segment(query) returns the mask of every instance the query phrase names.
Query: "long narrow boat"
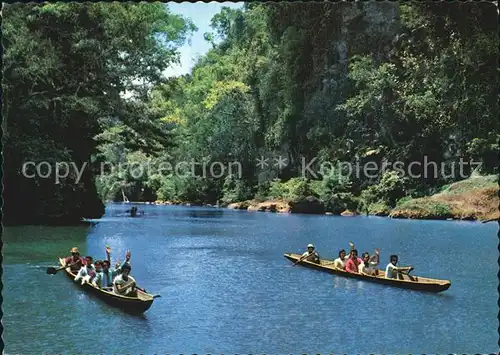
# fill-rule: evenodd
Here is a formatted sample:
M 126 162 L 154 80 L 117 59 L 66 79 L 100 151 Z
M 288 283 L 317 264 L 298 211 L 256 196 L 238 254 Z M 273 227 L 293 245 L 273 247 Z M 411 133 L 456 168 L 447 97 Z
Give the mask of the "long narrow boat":
M 89 283 L 82 284 L 79 282 L 74 284 L 76 284 L 83 288 L 86 291 L 96 296 L 111 305 L 124 310 L 126 312 L 139 314 L 143 313 L 149 309 L 153 303 L 154 299 L 154 296 L 141 290 L 137 289 L 137 297 L 132 297 L 117 295 L 107 290 L 98 288 Z M 72 273 L 70 269 L 66 268 L 64 270 L 67 276 L 74 282 L 76 274 Z M 59 259 L 60 266 L 65 266 L 65 259 Z
M 317 270 L 326 272 L 340 276 L 373 282 L 396 287 L 421 291 L 438 293 L 446 290 L 451 286 L 451 282 L 447 280 L 443 280 L 427 278 L 416 276 L 410 276 L 405 275 L 403 279 L 391 279 L 385 278 L 384 271 L 378 270 L 377 276 L 371 276 L 352 273 L 333 267 L 333 260 L 320 259 L 320 264 L 304 260 L 299 262 L 300 265 Z M 295 263 L 300 259 L 301 255 L 290 253 L 285 253 L 284 256 L 289 260 Z

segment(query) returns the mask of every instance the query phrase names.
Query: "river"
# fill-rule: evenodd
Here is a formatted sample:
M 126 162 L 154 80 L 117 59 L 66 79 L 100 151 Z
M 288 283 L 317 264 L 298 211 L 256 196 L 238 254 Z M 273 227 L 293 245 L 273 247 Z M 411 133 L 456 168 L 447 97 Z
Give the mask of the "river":
M 131 205 L 109 204 L 102 221 L 92 226 L 64 227 L 8 227 L 4 229 L 3 310 L 5 354 L 76 353 L 158 354 L 315 353 L 403 353 L 498 353 L 498 252 L 497 223 L 482 224 L 470 222 L 397 220 L 374 217 L 345 217 L 277 214 L 194 207 L 137 205 L 146 214 L 139 218 L 125 218 L 122 213 Z M 104 259 L 106 243 L 112 248 L 112 260 L 122 259 L 127 249 L 131 251 L 132 275 L 151 293 L 162 295 L 143 316 L 133 316 L 111 307 L 74 286 L 64 274 L 46 275 L 46 267 L 55 265 L 56 257 L 66 255 L 71 247 L 78 246 L 83 253 Z M 302 252 L 308 243 L 314 243 L 322 257 L 334 258 L 340 246 L 347 249 L 349 240 L 354 240 L 360 253 L 380 247 L 383 266 L 391 253 L 399 254 L 401 265 L 413 265 L 415 275 L 452 280 L 450 290 L 438 294 L 430 294 L 342 278 L 298 266 L 294 267 L 282 255 L 286 252 Z

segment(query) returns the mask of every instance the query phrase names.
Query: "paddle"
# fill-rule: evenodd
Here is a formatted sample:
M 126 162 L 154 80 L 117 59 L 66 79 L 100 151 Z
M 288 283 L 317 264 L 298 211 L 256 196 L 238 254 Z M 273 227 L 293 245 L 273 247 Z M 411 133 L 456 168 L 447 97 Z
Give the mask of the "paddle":
M 153 295 L 153 298 L 161 298 L 162 296 L 158 294 L 157 295 Z M 136 288 L 138 289 L 146 293 L 148 292 L 144 289 L 137 287 Z
M 292 266 L 293 267 L 305 259 L 311 255 L 313 254 L 309 254 L 304 256 L 303 256 L 296 261 Z
M 55 267 L 51 267 L 47 268 L 46 273 L 54 275 L 55 274 L 59 271 L 75 265 L 79 263 L 80 261 L 80 260 L 72 264 L 61 267 L 56 269 Z
M 414 267 L 406 267 L 405 270 L 397 271 L 401 274 L 408 276 L 408 278 L 412 281 L 418 281 L 418 278 L 408 274 L 415 269 L 412 268 Z
M 321 265 L 323 266 L 327 266 L 335 264 L 335 262 L 331 262 L 327 263 Z

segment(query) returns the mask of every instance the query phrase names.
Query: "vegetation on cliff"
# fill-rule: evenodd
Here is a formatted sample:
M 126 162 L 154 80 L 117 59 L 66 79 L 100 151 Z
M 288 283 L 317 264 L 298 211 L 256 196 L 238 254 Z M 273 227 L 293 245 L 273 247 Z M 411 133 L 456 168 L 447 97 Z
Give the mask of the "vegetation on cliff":
M 439 192 L 420 198 L 421 192 L 407 195 L 396 200 L 392 208 L 390 200 L 395 196 L 395 189 L 387 189 L 387 173 L 379 184 L 373 185 L 358 197 L 354 196 L 350 193 L 335 194 L 333 198 L 336 202 L 326 201 L 314 187 L 314 182 L 301 181 L 297 184 L 297 179 L 292 179 L 284 184 L 275 182 L 274 189 L 288 192 L 277 195 L 270 195 L 267 200 L 250 200 L 229 204 L 228 208 L 255 211 L 294 213 L 312 213 L 316 214 L 329 213 L 336 215 L 366 214 L 396 218 L 426 219 L 488 220 L 498 218 L 499 214 L 498 181 L 498 175 L 479 176 L 475 175 L 467 179 L 450 184 L 434 190 Z M 289 189 L 293 183 L 307 187 L 300 189 Z M 370 197 L 365 196 L 371 193 Z
M 500 123 L 498 119 L 497 92 L 497 11 L 494 4 L 473 2 L 405 3 L 372 2 L 362 3 L 250 3 L 237 10 L 225 8 L 211 20 L 213 31 L 204 35 L 214 48 L 199 58 L 190 74 L 166 79 L 161 74 L 176 58 L 176 50 L 195 27 L 187 20 L 170 13 L 166 4 L 79 4 L 9 5 L 4 12 L 6 57 L 4 91 L 6 186 L 6 217 L 14 218 L 29 201 L 37 201 L 24 211 L 34 219 L 62 213 L 75 217 L 99 215 L 103 208 L 97 198 L 121 200 L 122 189 L 131 200 L 164 200 L 226 205 L 241 201 L 285 201 L 304 211 L 305 205 L 338 214 L 346 210 L 382 215 L 411 216 L 456 216 L 459 206 L 448 201 L 449 197 L 417 199 L 435 194 L 443 185 L 452 184 L 471 174 L 475 167 L 465 163 L 460 173 L 449 171 L 462 162 L 478 161 L 477 173 L 492 174 L 497 164 Z M 88 169 L 79 185 L 71 177 L 57 186 L 42 179 L 20 179 L 19 168 L 25 160 L 49 159 L 94 163 L 105 162 L 116 168 L 96 176 L 99 171 Z M 346 166 L 377 166 L 376 174 L 358 173 Z M 397 170 L 395 163 L 400 162 L 405 169 Z M 15 61 L 27 64 L 15 69 Z M 287 209 L 279 204 L 270 209 Z
M 135 83 L 138 78 L 152 86 L 159 82 L 163 70 L 177 59 L 176 48 L 182 44 L 193 28 L 190 22 L 170 13 L 163 4 L 74 3 L 68 4 L 19 4 L 5 4 L 2 8 L 3 56 L 3 125 L 4 187 L 3 224 L 56 223 L 76 223 L 83 217 L 100 217 L 104 211 L 104 206 L 96 191 L 95 174 L 99 171 L 97 151 L 98 142 L 95 137 L 109 127 L 126 140 L 128 146 L 135 150 L 149 146 L 154 136 L 163 139 L 167 130 L 141 101 L 124 100 L 122 93 L 129 92 L 140 97 L 146 95 L 147 86 Z M 67 176 L 57 182 L 54 175 L 56 163 L 72 163 L 76 168 L 67 170 Z M 41 167 L 39 173 L 32 164 L 23 173 L 23 164 L 31 162 Z M 113 138 L 114 145 L 121 143 Z
M 499 126 L 496 102 L 496 61 L 498 49 L 492 33 L 496 27 L 495 7 L 485 3 L 398 4 L 392 3 L 276 3 L 272 4 L 248 4 L 241 10 L 225 9 L 212 19 L 213 33 L 206 34 L 206 39 L 213 42 L 213 49 L 199 59 L 190 75 L 171 79 L 153 90 L 150 104 L 171 124 L 174 147 L 150 158 L 155 164 L 194 161 L 200 164 L 191 169 L 185 166 L 182 176 L 172 173 L 129 181 L 133 186 L 151 187 L 158 199 L 225 205 L 238 201 L 291 200 L 313 196 L 322 200 L 326 210 L 340 213 L 347 208 L 378 214 L 388 214 L 402 197 L 430 195 L 441 186 L 463 179 L 476 167 L 464 163 L 462 175 L 449 170 L 461 162 L 475 161 L 482 164 L 478 171 L 489 173 L 494 171 L 498 150 Z M 400 174 L 391 166 L 373 176 L 350 174 L 339 163 L 381 166 L 400 161 L 405 168 L 413 162 L 421 163 Z M 225 167 L 235 161 L 241 164 L 238 176 L 231 176 L 226 169 L 223 177 L 203 174 L 216 161 Z M 304 170 L 304 162 L 314 161 L 310 170 Z M 268 159 L 265 167 L 256 164 L 263 158 Z M 321 164 L 331 166 L 327 171 L 320 171 Z M 285 161 L 282 167 L 275 163 L 278 158 Z M 425 166 L 430 161 L 437 165 Z
M 396 218 L 433 219 L 443 219 L 448 218 L 468 220 L 487 220 L 499 217 L 498 177 L 494 175 L 484 177 L 474 176 L 466 180 L 460 181 L 443 187 L 440 192 L 428 197 L 412 199 L 408 199 L 399 204 L 390 214 L 391 217 Z

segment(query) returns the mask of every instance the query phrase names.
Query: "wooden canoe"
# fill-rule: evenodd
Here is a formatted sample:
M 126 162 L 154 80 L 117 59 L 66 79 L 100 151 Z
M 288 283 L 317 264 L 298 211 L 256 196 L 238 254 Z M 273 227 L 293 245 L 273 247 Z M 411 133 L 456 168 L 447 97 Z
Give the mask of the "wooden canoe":
M 396 287 L 421 291 L 438 293 L 446 290 L 451 286 L 451 282 L 447 280 L 443 280 L 427 278 L 416 276 L 410 276 L 414 279 L 412 281 L 406 274 L 403 279 L 391 279 L 385 278 L 385 273 L 383 270 L 379 270 L 377 276 L 372 276 L 352 273 L 333 267 L 333 260 L 321 259 L 319 264 L 304 260 L 298 263 L 306 267 L 326 272 L 340 276 L 363 280 Z M 300 259 L 301 255 L 291 253 L 287 253 L 283 255 L 292 262 L 296 262 Z
M 137 297 L 131 297 L 118 295 L 110 291 L 96 287 L 89 283 L 84 283 L 82 286 L 80 282 L 75 283 L 75 284 L 109 304 L 130 313 L 139 314 L 143 313 L 149 309 L 153 303 L 154 299 L 154 296 L 138 289 L 137 292 Z M 64 269 L 66 274 L 74 284 L 74 280 L 77 274 L 72 273 L 69 268 Z M 65 259 L 59 259 L 60 266 L 65 266 Z

